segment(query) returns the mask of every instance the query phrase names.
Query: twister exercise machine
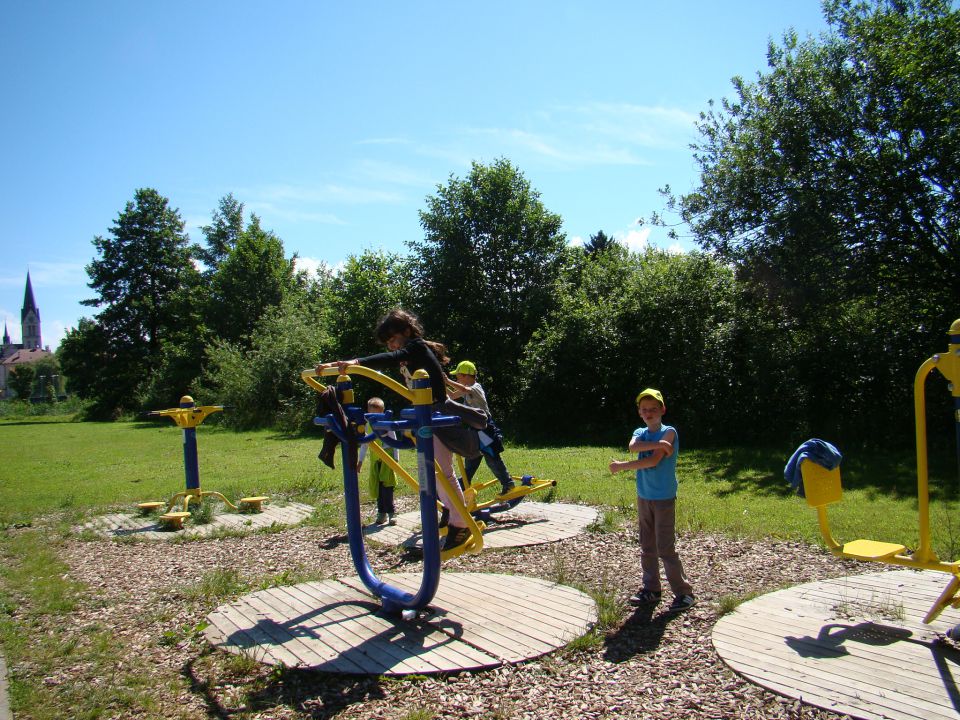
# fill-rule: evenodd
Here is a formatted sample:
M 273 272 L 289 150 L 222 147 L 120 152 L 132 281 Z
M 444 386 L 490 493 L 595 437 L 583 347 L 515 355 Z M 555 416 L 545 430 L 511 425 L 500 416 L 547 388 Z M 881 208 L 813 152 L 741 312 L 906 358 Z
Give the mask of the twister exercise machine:
M 960 607 L 960 561 L 948 562 L 940 560 L 931 545 L 930 531 L 925 389 L 925 380 L 933 370 L 937 370 L 948 380 L 948 387 L 954 399 L 954 410 L 959 454 L 960 450 L 960 320 L 955 320 L 949 331 L 949 346 L 946 354 L 934 354 L 920 366 L 914 381 L 914 399 L 916 431 L 919 534 L 919 547 L 912 551 L 902 544 L 863 539 L 854 540 L 840 545 L 832 535 L 827 514 L 827 505 L 841 501 L 842 493 L 839 468 L 828 470 L 812 461 L 804 459 L 800 466 L 807 503 L 817 510 L 820 530 L 827 547 L 836 555 L 841 557 L 948 573 L 952 575 L 950 582 L 923 619 L 926 624 L 933 622 L 947 606 Z
M 186 395 L 181 398 L 179 408 L 148 412 L 145 416 L 151 418 L 169 417 L 179 427 L 183 429 L 183 450 L 186 490 L 175 493 L 167 502 L 143 502 L 138 504 L 139 510 L 150 512 L 165 507 L 165 512 L 159 516 L 162 523 L 173 529 L 182 529 L 184 520 L 190 517 L 189 506 L 191 502 L 201 503 L 204 496 L 216 497 L 234 511 L 247 510 L 260 513 L 262 503 L 270 499 L 265 496 L 244 497 L 240 501 L 239 507 L 230 502 L 223 494 L 215 491 L 201 490 L 200 483 L 196 433 L 196 428 L 210 415 L 224 410 L 224 406 L 197 406 L 191 396 Z M 181 510 L 174 509 L 181 506 Z

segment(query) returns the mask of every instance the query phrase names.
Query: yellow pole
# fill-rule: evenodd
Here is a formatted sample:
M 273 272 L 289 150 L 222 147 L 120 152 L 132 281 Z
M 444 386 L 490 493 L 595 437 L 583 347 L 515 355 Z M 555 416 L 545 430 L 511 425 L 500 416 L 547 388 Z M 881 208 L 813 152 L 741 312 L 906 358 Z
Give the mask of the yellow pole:
M 925 391 L 924 384 L 927 376 L 936 365 L 937 355 L 923 362 L 916 375 L 914 388 L 917 460 L 918 514 L 920 546 L 914 556 L 918 562 L 937 561 L 930 544 L 928 472 L 927 439 L 925 416 Z

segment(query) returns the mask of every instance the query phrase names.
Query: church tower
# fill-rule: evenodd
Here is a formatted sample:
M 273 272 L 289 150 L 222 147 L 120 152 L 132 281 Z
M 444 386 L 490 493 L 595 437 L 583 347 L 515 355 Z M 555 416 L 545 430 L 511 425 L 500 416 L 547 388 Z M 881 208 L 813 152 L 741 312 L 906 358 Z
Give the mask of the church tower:
M 28 270 L 23 306 L 21 311 L 22 343 L 23 349 L 42 349 L 40 314 L 35 302 L 29 271 Z

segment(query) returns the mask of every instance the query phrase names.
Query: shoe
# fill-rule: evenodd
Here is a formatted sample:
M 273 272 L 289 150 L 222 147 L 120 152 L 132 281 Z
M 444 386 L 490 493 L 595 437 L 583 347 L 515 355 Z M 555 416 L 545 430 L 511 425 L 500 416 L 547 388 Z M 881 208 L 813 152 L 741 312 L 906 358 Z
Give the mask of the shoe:
M 631 605 L 638 606 L 649 605 L 659 603 L 662 595 L 661 591 L 654 591 L 645 589 L 641 589 L 634 595 L 630 597 L 628 601 Z
M 449 518 L 449 511 L 446 507 L 441 512 L 440 517 L 438 523 L 438 528 L 442 528 L 447 527 Z
M 696 604 L 696 598 L 692 595 L 677 595 L 674 599 L 669 608 L 669 612 L 677 612 L 686 610 L 692 607 Z
M 387 524 L 390 526 L 396 526 L 397 522 L 396 521 L 395 516 L 393 513 L 389 513 L 388 516 Z
M 502 484 L 501 493 L 499 494 L 504 495 L 510 492 L 515 487 L 515 483 L 511 481 L 509 484 Z
M 464 544 L 470 539 L 471 535 L 469 528 L 465 527 L 457 527 L 451 526 L 448 530 L 445 544 L 442 550 L 448 551 L 458 547 Z
M 375 524 L 380 525 L 384 525 L 387 521 L 387 513 L 379 513 L 375 520 Z

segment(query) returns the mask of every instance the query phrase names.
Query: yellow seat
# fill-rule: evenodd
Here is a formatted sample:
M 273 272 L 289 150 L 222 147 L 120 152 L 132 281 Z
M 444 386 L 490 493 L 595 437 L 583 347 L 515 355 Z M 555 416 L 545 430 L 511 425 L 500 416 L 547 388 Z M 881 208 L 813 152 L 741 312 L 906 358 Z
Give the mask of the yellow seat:
M 859 539 L 843 544 L 842 549 L 843 555 L 850 558 L 868 561 L 881 561 L 903 552 L 907 549 L 904 545 L 863 539 Z
M 190 512 L 168 512 L 159 517 L 162 523 L 173 529 L 178 530 L 182 529 L 184 520 L 192 515 Z
M 137 504 L 137 508 L 145 512 L 152 512 L 166 506 L 166 502 L 153 501 L 148 502 L 142 502 Z
M 269 497 L 265 496 L 252 496 L 250 497 L 245 497 L 240 500 L 241 509 L 246 509 L 255 512 L 262 512 L 262 503 L 269 500 Z
M 808 505 L 817 509 L 821 519 L 821 527 L 828 544 L 834 552 L 839 552 L 845 557 L 866 561 L 883 561 L 905 551 L 906 547 L 899 544 L 863 539 L 854 540 L 838 546 L 829 534 L 826 522 L 826 505 L 838 502 L 842 499 L 841 477 L 839 467 L 829 470 L 812 461 L 803 460 L 800 467 L 803 480 L 804 492 Z
M 814 462 L 804 459 L 800 466 L 803 483 L 805 498 L 809 506 L 817 507 L 838 502 L 842 499 L 841 477 L 839 467 L 829 470 Z

